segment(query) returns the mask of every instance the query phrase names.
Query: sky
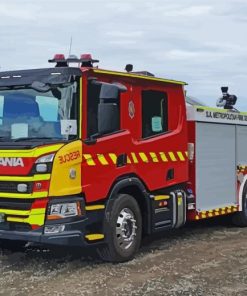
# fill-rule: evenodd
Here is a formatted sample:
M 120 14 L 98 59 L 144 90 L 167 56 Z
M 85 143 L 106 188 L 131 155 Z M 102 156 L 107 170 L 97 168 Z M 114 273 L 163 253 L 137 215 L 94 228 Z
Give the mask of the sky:
M 229 86 L 229 92 L 238 96 L 237 108 L 242 111 L 247 111 L 247 96 L 245 88 L 247 84 L 247 0 L 107 0 L 0 0 L 0 71 L 48 67 L 47 60 L 53 57 L 55 53 L 63 53 L 67 56 L 69 52 L 70 40 L 72 36 L 72 46 L 71 53 L 78 55 L 85 53 L 92 53 L 94 58 L 100 59 L 99 68 L 115 70 L 124 70 L 126 63 L 134 64 L 134 71 L 146 70 L 153 73 L 157 76 L 185 81 L 188 83 L 187 94 L 197 98 L 211 106 L 215 106 L 216 99 L 221 95 L 220 86 Z

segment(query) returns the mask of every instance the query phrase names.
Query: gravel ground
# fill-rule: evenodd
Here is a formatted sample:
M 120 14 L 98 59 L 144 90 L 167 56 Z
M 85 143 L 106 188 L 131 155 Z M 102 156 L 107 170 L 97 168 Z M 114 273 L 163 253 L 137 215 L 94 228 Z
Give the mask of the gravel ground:
M 247 295 L 247 228 L 241 228 L 233 227 L 220 219 L 195 224 L 191 224 L 182 229 L 174 231 L 150 238 L 143 242 L 143 246 L 134 260 L 123 264 L 104 263 L 95 257 L 76 253 L 62 253 L 57 250 L 51 250 L 36 248 L 29 248 L 19 251 L 0 249 L 0 295 L 93 295 L 225 295 Z

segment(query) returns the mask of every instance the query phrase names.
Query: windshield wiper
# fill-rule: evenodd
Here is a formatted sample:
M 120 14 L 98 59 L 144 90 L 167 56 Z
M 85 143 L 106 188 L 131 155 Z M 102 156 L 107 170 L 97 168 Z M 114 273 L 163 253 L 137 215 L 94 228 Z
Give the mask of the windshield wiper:
M 60 140 L 62 141 L 66 139 L 55 137 L 22 137 L 20 138 L 15 139 L 12 141 L 16 142 L 27 141 L 44 140 Z

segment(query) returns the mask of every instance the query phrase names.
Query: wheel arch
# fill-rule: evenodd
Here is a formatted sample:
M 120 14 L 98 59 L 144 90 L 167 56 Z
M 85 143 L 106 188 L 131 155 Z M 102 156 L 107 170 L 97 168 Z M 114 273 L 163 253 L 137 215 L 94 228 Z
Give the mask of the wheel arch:
M 143 234 L 151 234 L 151 201 L 147 190 L 145 186 L 141 180 L 136 176 L 125 176 L 115 182 L 111 189 L 109 193 L 105 212 L 106 218 L 109 217 L 115 199 L 117 198 L 118 194 L 127 194 L 133 196 L 137 202 L 140 208 L 143 224 L 142 222 L 143 228 Z
M 243 209 L 243 204 L 242 199 L 243 201 L 243 194 L 245 189 L 246 191 L 247 185 L 247 175 L 245 175 L 242 182 L 240 186 L 238 197 L 239 203 L 239 211 L 242 211 Z

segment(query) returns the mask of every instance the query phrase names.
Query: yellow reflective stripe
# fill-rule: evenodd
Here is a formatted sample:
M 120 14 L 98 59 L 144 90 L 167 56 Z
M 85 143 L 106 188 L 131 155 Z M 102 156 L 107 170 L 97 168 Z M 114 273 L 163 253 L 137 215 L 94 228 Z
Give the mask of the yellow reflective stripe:
M 89 234 L 85 236 L 87 240 L 91 241 L 95 240 L 104 239 L 104 234 Z
M 117 162 L 117 158 L 116 154 L 112 153 L 109 153 L 109 156 L 114 164 L 118 163 Z
M 170 196 L 168 195 L 157 195 L 159 196 L 155 196 L 154 199 L 155 201 L 166 200 L 170 199 Z
M 185 151 L 186 156 L 188 157 L 188 151 Z
M 45 147 L 40 147 L 36 149 L 38 150 L 35 150 L 34 157 L 37 157 L 42 155 L 45 154 L 59 150 L 63 145 L 64 147 L 64 144 L 56 144 L 58 145 L 53 145 Z
M 84 158 L 85 158 L 88 165 L 91 166 L 95 166 L 96 164 L 93 159 L 91 154 L 83 154 Z
M 131 161 L 128 155 L 127 158 L 127 163 L 130 164 L 131 164 Z
M 38 225 L 40 226 L 44 224 L 45 214 L 46 210 L 45 208 L 42 208 L 38 209 L 34 209 L 29 212 L 29 217 L 25 218 L 19 217 L 7 217 L 7 221 L 10 222 L 14 222 L 27 223 L 31 225 Z M 21 212 L 19 211 L 14 211 L 13 215 L 21 215 L 17 212 Z M 7 215 L 9 214 L 7 213 L 6 213 Z
M 96 69 L 93 69 L 93 72 L 98 73 L 106 74 L 111 75 L 115 75 L 127 77 L 134 78 L 144 79 L 146 80 L 157 81 L 162 82 L 175 84 L 182 85 L 186 85 L 187 83 L 180 81 L 173 80 L 161 78 L 157 78 L 152 76 L 138 75 L 134 74 L 130 74 L 123 72 L 112 71 Z
M 102 165 L 108 165 L 109 164 L 104 155 L 102 154 L 97 154 L 98 158 L 98 159 Z
M 92 206 L 87 206 L 85 207 L 86 211 L 98 210 L 105 209 L 105 205 L 90 205 Z
M 50 174 L 39 174 L 41 175 L 27 176 L 29 177 L 21 176 L 0 176 L 0 181 L 13 181 L 26 182 L 39 181 L 50 180 L 51 176 Z
M 133 152 L 132 151 L 131 155 L 134 163 L 138 163 L 138 160 L 135 153 Z
M 30 194 L 11 193 L 4 193 L 0 192 L 0 197 L 13 198 L 43 198 L 48 196 L 48 192 L 44 191 L 46 192 L 34 192 Z
M 179 158 L 181 161 L 185 161 L 185 159 L 182 152 L 178 151 L 177 154 Z
M 0 209 L 0 213 L 3 213 L 9 215 L 14 215 L 23 216 L 27 216 L 31 213 L 30 212 L 29 210 L 26 211 L 25 209 L 24 211 L 20 210 L 16 210 L 4 209 Z
M 139 155 L 143 162 L 144 162 L 148 163 L 149 161 L 145 153 L 141 152 L 140 151 Z
M 61 148 L 64 144 L 56 144 L 54 145 L 49 145 L 42 147 L 35 148 L 31 150 L 25 150 L 27 151 L 19 150 L 0 150 L 0 156 L 3 155 L 3 157 L 38 157 L 44 154 L 50 153 L 51 152 L 55 152 Z
M 164 152 L 161 152 L 159 153 L 161 158 L 163 162 L 167 162 L 168 160 Z
M 157 153 L 151 152 L 150 151 L 150 155 L 151 157 L 153 162 L 159 162 L 159 160 L 156 154 Z
M 169 156 L 172 161 L 177 161 L 177 160 L 173 152 L 168 152 Z

